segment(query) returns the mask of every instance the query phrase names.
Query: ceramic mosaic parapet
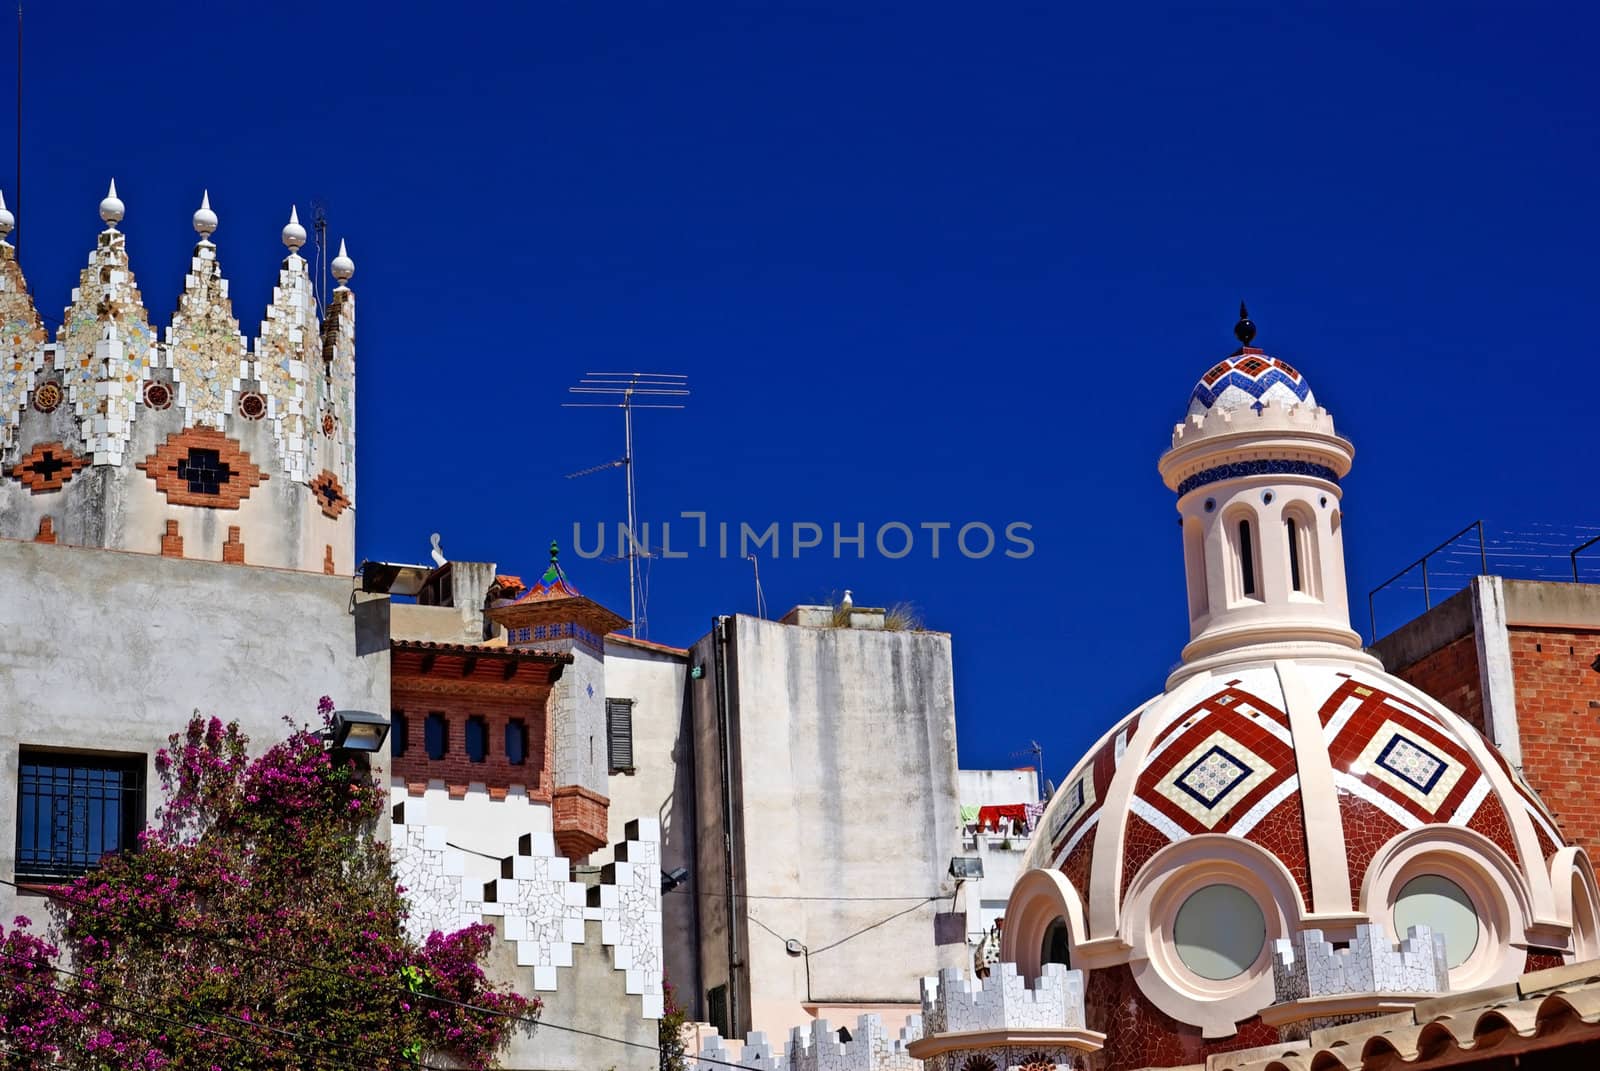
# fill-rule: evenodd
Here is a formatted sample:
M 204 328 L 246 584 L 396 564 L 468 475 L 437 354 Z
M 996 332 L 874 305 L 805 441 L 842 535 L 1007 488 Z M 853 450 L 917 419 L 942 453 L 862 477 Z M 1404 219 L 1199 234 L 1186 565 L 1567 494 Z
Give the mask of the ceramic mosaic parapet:
M 660 1019 L 664 1005 L 659 823 L 652 819 L 629 822 L 627 840 L 615 846 L 615 861 L 603 867 L 603 881 L 596 886 L 573 880 L 569 860 L 557 853 L 553 833 L 524 833 L 514 851 L 503 859 L 501 877 L 486 883 L 467 879 L 465 855 L 449 845 L 449 806 L 430 809 L 426 800 L 411 797 L 396 805 L 391 841 L 398 881 L 407 891 L 410 931 L 419 941 L 435 930 L 448 931 L 500 917 L 503 939 L 515 945 L 517 966 L 525 971 L 526 990 L 554 992 L 560 985 L 560 969 L 573 967 L 573 947 L 585 943 L 588 922 L 598 922 L 615 970 L 624 972 L 626 992 L 639 997 L 644 1018 Z
M 1013 963 L 1002 963 L 985 979 L 968 979 L 959 968 L 947 968 L 938 976 L 923 979 L 923 1029 L 929 1035 L 1012 1028 L 1084 1028 L 1083 973 L 1060 964 L 1046 964 L 1035 986 L 1030 988 Z
M 1377 993 L 1447 993 L 1449 980 L 1444 936 L 1423 925 L 1409 928 L 1406 939 L 1392 945 L 1380 927 L 1364 923 L 1356 928 L 1356 937 L 1341 949 L 1324 940 L 1322 930 L 1308 929 L 1276 942 L 1273 967 L 1276 1002 L 1281 1003 L 1323 996 Z

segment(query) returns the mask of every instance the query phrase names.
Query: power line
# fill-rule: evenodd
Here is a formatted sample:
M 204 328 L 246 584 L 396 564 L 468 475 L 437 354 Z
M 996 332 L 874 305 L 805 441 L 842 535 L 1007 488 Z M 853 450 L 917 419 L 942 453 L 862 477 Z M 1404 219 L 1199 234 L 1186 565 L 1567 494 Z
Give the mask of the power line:
M 660 1053 L 660 1046 L 616 1037 L 597 1032 L 457 1000 L 436 993 L 416 992 L 394 983 L 384 984 L 372 982 L 373 989 L 385 989 L 416 999 L 422 999 L 480 1014 L 510 1020 L 533 1028 L 546 1027 L 555 1030 Z M 248 956 L 333 976 L 347 982 L 366 984 L 346 973 L 324 965 L 304 962 L 241 945 L 218 937 L 184 932 L 167 925 L 154 924 L 151 928 L 163 933 L 240 952 Z M 93 901 L 77 899 L 59 892 L 57 888 L 25 888 L 13 880 L 0 878 L 0 884 L 31 895 L 36 895 L 101 912 L 111 911 Z M 748 1071 L 738 1064 L 706 1057 L 695 1057 L 703 1062 Z M 505 1068 L 499 1071 L 533 1071 L 533 1069 Z M 448 1069 L 425 1067 L 425 1071 L 446 1071 Z

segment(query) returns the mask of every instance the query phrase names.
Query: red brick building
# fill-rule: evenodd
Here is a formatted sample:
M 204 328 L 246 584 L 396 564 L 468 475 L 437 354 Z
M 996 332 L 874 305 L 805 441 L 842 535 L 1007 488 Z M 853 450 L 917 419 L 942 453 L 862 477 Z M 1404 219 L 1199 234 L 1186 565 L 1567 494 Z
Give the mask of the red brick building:
M 1440 700 L 1486 734 L 1550 808 L 1570 842 L 1591 848 L 1600 843 L 1600 640 L 1600 585 L 1516 580 L 1480 575 L 1459 593 L 1376 642 L 1371 648 L 1390 672 Z

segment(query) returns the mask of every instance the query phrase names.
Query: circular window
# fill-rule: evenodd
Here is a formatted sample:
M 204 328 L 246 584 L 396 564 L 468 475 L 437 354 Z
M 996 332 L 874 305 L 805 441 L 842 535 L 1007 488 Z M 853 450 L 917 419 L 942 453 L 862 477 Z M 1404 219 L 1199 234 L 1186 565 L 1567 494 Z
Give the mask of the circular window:
M 1319 499 L 1319 505 L 1324 508 L 1327 508 L 1328 500 L 1326 496 L 1321 496 Z
M 1271 504 L 1274 499 L 1274 495 L 1272 491 L 1268 490 L 1263 492 L 1261 496 L 1261 501 L 1265 504 Z
M 324 413 L 321 420 L 321 430 L 325 436 L 330 437 L 333 435 L 336 428 L 336 420 L 331 413 Z
M 1476 908 L 1468 894 L 1454 882 L 1439 875 L 1422 875 L 1407 882 L 1401 889 L 1394 908 L 1394 925 L 1398 936 L 1403 940 L 1411 926 L 1426 925 L 1435 933 L 1445 936 L 1448 967 L 1454 968 L 1465 962 L 1477 947 L 1480 929 Z
M 254 392 L 247 392 L 241 396 L 239 404 L 239 414 L 248 420 L 258 420 L 266 414 L 266 401 L 261 394 Z
M 44 382 L 34 391 L 33 404 L 37 411 L 45 413 L 53 412 L 63 401 L 63 391 L 59 384 L 53 381 Z
M 1070 967 L 1070 940 L 1067 924 L 1064 918 L 1057 917 L 1049 926 L 1041 942 L 1041 964 L 1056 963 Z
M 164 410 L 169 408 L 172 403 L 171 389 L 161 382 L 149 382 L 144 387 L 143 398 L 147 407 L 156 410 Z
M 1213 512 L 1217 506 L 1214 498 L 1208 498 L 1204 503 L 1204 508 L 1207 513 Z
M 1258 958 L 1265 943 L 1266 929 L 1263 913 L 1254 898 L 1233 885 L 1214 884 L 1202 888 L 1189 896 L 1178 910 L 1174 925 L 1174 941 L 1178 957 L 1187 968 L 1203 978 L 1216 981 L 1231 979 L 1243 973 Z

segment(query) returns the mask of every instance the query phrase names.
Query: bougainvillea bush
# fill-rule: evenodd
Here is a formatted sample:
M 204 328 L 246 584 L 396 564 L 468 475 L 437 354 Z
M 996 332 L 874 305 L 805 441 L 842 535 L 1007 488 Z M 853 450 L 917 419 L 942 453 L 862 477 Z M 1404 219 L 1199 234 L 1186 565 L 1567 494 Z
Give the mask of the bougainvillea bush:
M 334 762 L 316 731 L 300 728 L 253 760 L 238 726 L 196 716 L 155 758 L 166 800 L 135 849 L 104 858 L 99 869 L 60 889 L 53 907 L 64 957 L 21 924 L 0 937 L 0 1067 L 41 1066 L 45 1056 L 61 1067 L 197 1071 L 304 1071 L 316 1068 L 491 1067 L 511 1035 L 538 1014 L 538 1004 L 489 983 L 479 965 L 494 931 L 481 925 L 417 942 L 406 933 L 404 891 L 396 883 L 387 846 L 373 837 L 388 794 L 352 761 Z

